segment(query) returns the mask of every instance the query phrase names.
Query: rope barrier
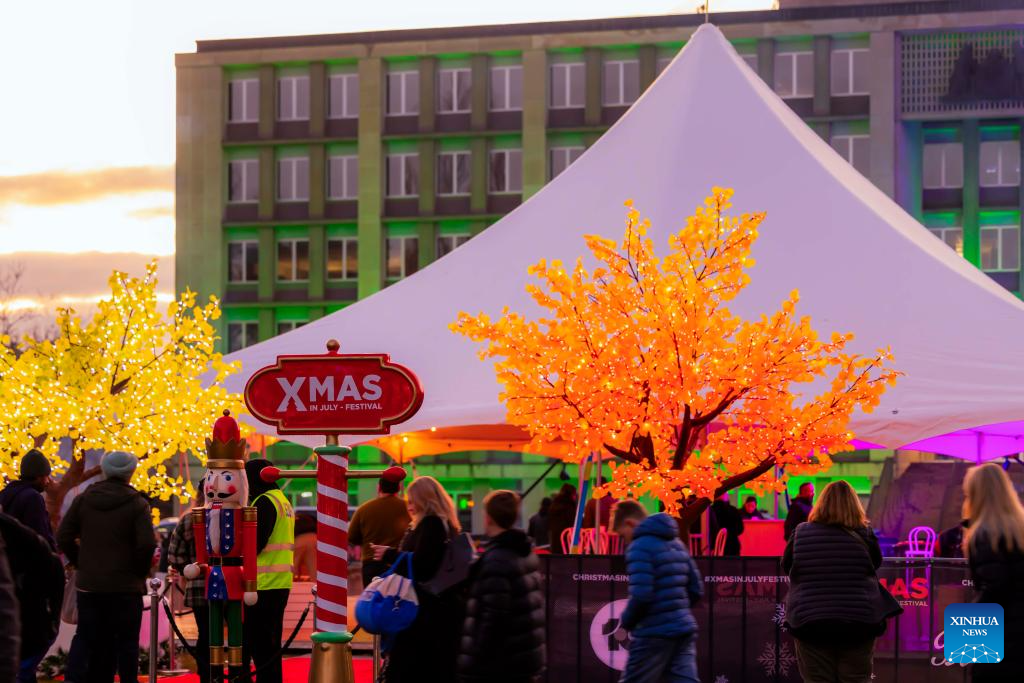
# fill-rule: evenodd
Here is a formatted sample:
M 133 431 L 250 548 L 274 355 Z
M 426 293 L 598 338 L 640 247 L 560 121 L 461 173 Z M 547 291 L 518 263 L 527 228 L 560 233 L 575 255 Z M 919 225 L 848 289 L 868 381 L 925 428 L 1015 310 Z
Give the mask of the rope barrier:
M 178 638 L 181 645 L 189 655 L 196 659 L 196 647 L 190 646 L 184 635 L 181 632 L 176 622 L 175 617 L 169 605 L 164 601 L 164 607 L 170 623 L 173 632 Z

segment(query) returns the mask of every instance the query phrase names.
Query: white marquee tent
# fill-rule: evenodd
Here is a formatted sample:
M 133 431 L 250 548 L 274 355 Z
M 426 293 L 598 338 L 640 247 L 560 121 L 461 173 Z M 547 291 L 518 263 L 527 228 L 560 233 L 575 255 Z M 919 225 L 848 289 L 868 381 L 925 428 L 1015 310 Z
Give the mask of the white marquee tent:
M 340 339 L 343 352 L 385 352 L 420 375 L 426 397 L 421 411 L 401 428 L 418 434 L 416 454 L 444 451 L 445 442 L 512 446 L 519 432 L 506 426 L 492 366 L 477 359 L 477 346 L 447 329 L 460 311 L 498 314 L 505 305 L 522 312 L 536 309 L 524 289 L 528 266 L 543 258 L 572 261 L 585 250 L 583 235 L 594 232 L 619 239 L 624 225 L 624 200 L 633 199 L 641 213 L 652 218 L 654 243 L 667 246 L 667 233 L 678 230 L 714 184 L 735 188 L 736 211 L 768 211 L 755 250 L 751 284 L 732 308 L 748 318 L 775 309 L 792 288 L 801 291 L 800 313 L 811 315 L 818 332 L 853 331 L 859 351 L 890 345 L 903 378 L 872 415 L 857 415 L 850 427 L 863 442 L 891 448 L 907 446 L 981 460 L 1024 451 L 1024 313 L 1024 305 L 941 242 L 836 154 L 744 63 L 718 29 L 706 24 L 619 122 L 567 170 L 513 212 L 457 250 L 410 277 L 339 312 L 227 357 L 243 363 L 243 371 L 228 381 L 228 389 L 241 392 L 249 375 L 284 353 L 321 353 L 328 338 Z M 299 441 L 315 446 L 319 437 L 299 437 Z

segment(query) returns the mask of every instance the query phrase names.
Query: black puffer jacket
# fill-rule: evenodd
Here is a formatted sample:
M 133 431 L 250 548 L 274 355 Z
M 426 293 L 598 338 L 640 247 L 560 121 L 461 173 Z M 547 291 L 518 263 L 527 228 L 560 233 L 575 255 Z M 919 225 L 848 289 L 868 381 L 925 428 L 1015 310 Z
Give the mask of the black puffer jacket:
M 108 479 L 92 485 L 74 499 L 59 528 L 57 541 L 61 551 L 78 570 L 78 589 L 89 592 L 108 593 L 145 593 L 145 587 L 156 545 L 149 505 L 141 494 L 127 483 L 116 479 Z
M 0 680 L 7 681 L 14 681 L 18 673 L 20 656 L 19 647 L 19 606 L 15 591 L 14 583 L 8 563 L 8 553 L 0 536 L 0 624 L 4 625 L 0 630 Z
M 48 649 L 58 633 L 65 582 L 64 570 L 59 558 L 51 549 L 47 541 L 37 533 L 9 515 L 0 512 L 0 533 L 7 550 L 8 560 L 20 607 L 21 639 L 21 658 L 26 659 Z
M 825 639 L 842 636 L 844 641 L 853 644 L 858 640 L 874 637 L 884 631 L 885 620 L 896 613 L 881 595 L 876 570 L 881 564 L 882 557 L 877 539 L 869 526 L 852 531 L 839 526 L 808 522 L 799 525 L 787 544 L 781 566 L 789 575 L 791 581 L 786 603 L 786 624 L 798 639 L 811 640 L 815 635 Z
M 542 673 L 545 665 L 544 606 L 538 560 L 532 549 L 529 537 L 521 530 L 511 529 L 495 537 L 472 571 L 458 665 L 459 680 L 466 682 L 523 681 Z
M 987 537 L 980 534 L 972 539 L 968 558 L 978 602 L 999 604 L 1003 607 L 1004 613 L 1006 657 L 998 666 L 992 665 L 972 666 L 972 680 L 977 682 L 986 681 L 1024 681 L 1024 657 L 1018 648 L 1010 647 L 1010 643 L 1017 644 L 1024 643 L 1024 550 L 1009 551 L 1004 546 L 995 551 Z

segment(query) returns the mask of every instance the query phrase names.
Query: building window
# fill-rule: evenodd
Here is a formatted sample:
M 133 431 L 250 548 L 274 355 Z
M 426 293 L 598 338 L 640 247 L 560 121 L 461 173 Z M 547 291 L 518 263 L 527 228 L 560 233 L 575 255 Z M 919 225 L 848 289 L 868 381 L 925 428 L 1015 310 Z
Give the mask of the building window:
M 963 188 L 963 152 L 962 143 L 958 142 L 951 143 L 927 143 L 923 145 L 923 189 L 950 189 Z
M 665 56 L 657 58 L 656 63 L 656 74 L 660 75 L 668 66 L 673 58 Z
M 832 51 L 830 60 L 830 87 L 831 95 L 836 96 L 867 95 L 869 91 L 868 87 L 869 75 L 868 49 L 842 49 Z
M 567 147 L 556 147 L 551 149 L 550 154 L 550 178 L 555 178 L 580 156 L 584 152 L 584 147 L 580 146 L 571 146 Z
M 1002 140 L 1000 141 L 985 141 L 980 143 L 980 187 L 1002 187 L 1019 186 L 1021 178 L 1020 165 L 1020 140 Z
M 282 321 L 277 323 L 277 333 L 278 335 L 290 332 L 303 326 L 307 323 L 303 321 Z
M 471 72 L 469 68 L 458 68 L 456 69 L 440 69 L 438 76 L 438 113 L 469 113 L 470 107 Z
M 289 76 L 278 79 L 278 121 L 304 121 L 309 119 L 309 103 L 310 97 L 308 76 Z
M 228 325 L 228 349 L 229 353 L 235 352 L 254 344 L 259 341 L 258 322 L 230 322 Z
M 329 239 L 327 243 L 327 276 L 329 280 L 355 280 L 358 276 L 358 240 L 355 236 L 350 238 Z
M 831 138 L 831 146 L 864 176 L 868 176 L 870 169 L 870 135 L 836 135 Z
M 357 199 L 358 191 L 358 158 L 354 155 L 345 155 L 343 156 L 333 156 L 329 158 L 328 177 L 328 198 L 334 200 L 352 200 Z
M 438 235 L 436 245 L 436 258 L 441 258 L 454 250 L 458 247 L 467 242 L 470 238 L 470 234 L 448 234 L 444 235 Z
M 399 71 L 388 73 L 387 78 L 387 115 L 394 116 L 416 115 L 419 111 L 419 71 Z
M 282 281 L 305 281 L 309 279 L 309 241 L 305 239 L 287 239 L 278 241 L 278 259 L 277 280 Z
M 228 120 L 232 123 L 254 123 L 259 121 L 259 82 L 257 78 L 232 80 L 229 84 Z
M 259 201 L 259 159 L 241 159 L 228 162 L 228 173 L 229 187 L 228 198 L 230 203 L 250 203 Z
M 508 66 L 495 66 L 490 69 L 491 78 L 490 99 L 489 107 L 491 111 L 518 111 L 522 109 L 522 77 L 523 71 L 521 65 L 512 65 Z
M 494 194 L 509 193 L 520 193 L 522 189 L 522 151 L 517 149 L 493 150 L 490 155 L 489 192 Z
M 631 104 L 639 97 L 639 62 L 634 60 L 605 61 L 603 68 L 603 105 L 608 106 L 623 106 Z
M 387 183 L 387 197 L 413 197 L 418 196 L 419 157 L 416 152 L 407 154 L 392 154 L 387 156 L 386 161 Z
M 228 253 L 229 261 L 228 282 L 258 282 L 258 241 L 234 241 L 228 243 Z
M 551 65 L 551 82 L 550 105 L 551 109 L 583 108 L 585 104 L 585 68 L 583 63 L 579 62 L 559 63 Z
M 359 105 L 359 89 L 358 74 L 354 73 L 334 74 L 329 77 L 329 97 L 328 118 L 335 119 L 358 118 Z
M 438 155 L 437 184 L 437 195 L 442 196 L 468 195 L 470 191 L 470 152 L 466 151 L 443 152 Z
M 1010 226 L 984 226 L 980 228 L 981 269 L 988 272 L 997 272 L 1018 271 L 1020 267 L 1020 226 L 1012 225 Z
M 756 73 L 758 72 L 758 56 L 755 52 L 751 54 L 744 54 L 740 55 L 742 60 Z
M 930 228 L 930 232 L 961 256 L 963 255 L 963 232 L 961 227 L 948 227 L 946 228 Z
M 418 271 L 419 253 L 418 237 L 414 236 L 402 236 L 400 237 L 387 237 L 387 246 L 386 276 L 390 279 L 400 279 L 408 276 Z
M 307 157 L 291 157 L 278 160 L 278 200 L 283 202 L 302 201 L 308 201 L 309 193 L 309 161 Z
M 779 53 L 775 55 L 774 70 L 774 89 L 781 98 L 804 98 L 813 96 L 813 52 L 806 52 L 797 52 Z

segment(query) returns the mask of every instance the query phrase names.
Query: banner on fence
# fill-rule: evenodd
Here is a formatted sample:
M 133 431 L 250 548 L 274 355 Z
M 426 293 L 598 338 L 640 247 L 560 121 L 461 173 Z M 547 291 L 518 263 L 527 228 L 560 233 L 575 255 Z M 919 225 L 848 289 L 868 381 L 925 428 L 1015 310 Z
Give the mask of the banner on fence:
M 799 683 L 793 639 L 784 628 L 786 597 L 789 579 L 779 569 L 778 558 L 738 558 L 700 558 L 697 562 L 704 579 L 705 597 L 693 610 L 699 625 L 698 660 L 700 679 L 712 683 Z M 622 556 L 548 556 L 546 562 L 548 681 L 555 683 L 616 683 L 628 657 L 629 637 L 619 621 L 628 597 L 628 578 Z M 927 680 L 931 683 L 962 683 L 966 678 L 966 668 L 947 662 L 943 656 L 942 614 L 947 604 L 971 601 L 972 588 L 963 562 L 887 560 L 879 572 L 881 581 L 906 610 L 876 643 L 874 670 L 876 683 L 895 683 L 899 680 Z

